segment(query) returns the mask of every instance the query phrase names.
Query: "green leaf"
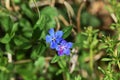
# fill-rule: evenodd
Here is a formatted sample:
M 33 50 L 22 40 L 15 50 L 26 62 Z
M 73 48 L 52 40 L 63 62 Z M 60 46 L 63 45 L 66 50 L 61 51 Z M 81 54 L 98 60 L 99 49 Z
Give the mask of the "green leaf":
M 13 26 L 11 30 L 10 37 L 11 35 L 11 39 L 15 34 L 15 33 L 18 29 L 18 23 L 14 23 L 16 24 L 13 24 Z
M 39 67 L 41 69 L 44 67 L 45 63 L 45 58 L 41 56 L 41 57 L 38 58 L 35 62 L 35 67 Z
M 99 50 L 108 48 L 108 45 L 102 44 L 100 44 L 99 49 Z
M 6 35 L 2 38 L 0 38 L 0 42 L 5 44 L 9 43 L 11 39 L 8 33 L 6 33 Z
M 64 59 L 62 59 L 58 61 L 58 64 L 61 69 L 65 69 L 66 65 L 66 61 L 65 63 Z M 64 57 L 63 55 L 62 57 Z M 60 56 L 60 58 L 61 58 L 61 57 Z
M 15 37 L 14 40 L 15 44 L 18 46 L 23 44 L 23 41 L 18 38 L 20 37 Z
M 19 46 L 23 44 L 24 42 L 24 38 L 22 36 L 18 36 L 14 38 L 14 41 L 17 46 Z
M 25 15 L 32 19 L 34 16 L 32 12 L 28 6 L 24 4 L 23 3 L 21 7 Z
M 82 48 L 86 45 L 83 45 L 85 41 L 87 38 L 87 37 L 80 33 L 79 32 L 76 36 L 76 40 L 75 38 L 76 42 L 75 41 L 74 45 L 80 48 Z
M 19 22 L 19 26 L 22 27 L 22 31 L 25 31 L 33 29 L 32 28 L 30 21 L 24 18 L 21 18 Z
M 14 0 L 15 3 L 20 3 L 22 1 L 20 0 Z
M 57 56 L 56 54 L 51 61 L 51 63 L 55 63 L 58 62 L 59 58 L 58 54 Z
M 34 74 L 33 69 L 34 71 L 33 66 L 33 64 L 31 63 L 26 63 L 28 64 L 16 65 L 15 69 L 16 68 L 17 69 L 17 73 L 21 75 L 22 77 L 22 79 L 27 80 L 37 80 L 35 79 L 34 78 Z M 23 67 L 25 68 L 22 68 Z M 32 77 L 31 78 L 31 76 L 32 76 Z
M 24 49 L 28 49 L 32 47 L 32 45 L 28 42 L 23 43 L 21 46 L 20 44 L 20 48 Z
M 12 28 L 11 33 L 13 33 L 17 31 L 18 29 L 18 23 L 14 23 Z
M 98 27 L 99 27 L 101 23 L 100 22 L 98 18 L 94 16 L 91 16 L 89 20 L 89 26 Z
M 100 67 L 98 67 L 99 70 L 104 74 L 105 74 L 105 71 Z
M 28 37 L 26 38 L 31 38 L 32 36 L 32 31 L 25 31 L 24 33 L 23 31 L 23 36 Z
M 57 27 L 56 26 L 56 22 L 55 18 L 51 17 L 49 17 L 48 21 L 47 19 L 46 30 L 47 30 L 51 28 Z
M 45 39 L 46 34 L 45 31 L 42 31 L 40 38 L 41 39 Z
M 1 6 L 0 7 L 0 17 L 5 17 L 3 18 L 10 16 L 10 11 L 8 11 L 5 7 Z M 2 19 L 1 18 L 1 20 L 2 20 Z
M 25 58 L 25 53 L 22 51 L 18 51 L 16 55 L 17 55 L 16 58 L 16 60 L 21 60 Z
M 12 51 L 10 47 L 11 45 L 10 44 L 6 44 L 5 47 L 7 52 L 12 53 Z
M 103 58 L 102 61 L 112 61 L 112 59 L 110 58 Z
M 55 16 L 58 16 L 58 12 L 57 12 L 56 8 L 52 7 L 44 7 L 46 8 L 42 9 L 40 18 L 39 18 L 37 22 L 34 26 L 34 28 L 35 30 L 38 26 L 40 29 L 40 30 L 53 28 L 54 27 L 56 26 Z
M 46 50 L 46 46 L 45 45 L 41 43 L 40 45 L 34 46 L 32 51 L 31 58 L 34 59 L 38 58 L 38 56 L 42 55 L 45 51 Z
M 46 48 L 45 44 L 41 44 L 43 43 L 39 44 L 41 45 L 39 51 L 39 55 L 41 55 L 45 52 Z
M 30 21 L 26 20 L 28 19 L 22 18 L 21 18 L 19 22 L 19 32 L 21 32 L 23 36 L 28 37 L 26 38 L 31 38 L 32 37 L 33 29 L 31 24 Z M 17 31 L 17 33 L 18 33 L 18 32 Z
M 75 80 L 81 80 L 81 79 L 80 75 L 79 75 L 75 77 Z
M 56 8 L 54 7 L 47 6 L 49 7 L 44 7 L 46 8 L 42 9 L 41 14 L 47 15 L 51 17 L 59 16 L 58 15 L 58 13 Z
M 91 47 L 93 47 L 97 46 L 98 42 L 97 35 L 94 35 L 93 37 L 93 41 L 91 43 Z
M 90 14 L 87 12 L 83 12 L 81 15 L 81 23 L 83 26 L 87 26 L 89 23 L 88 22 L 89 20 L 88 19 L 90 18 Z
M 8 74 L 9 71 L 6 67 L 2 66 L 0 66 L 0 71 L 7 72 Z
M 39 30 L 47 30 L 56 26 L 56 23 L 55 18 L 52 17 L 48 15 L 41 14 L 41 16 L 38 20 L 34 26 L 34 29 L 38 28 L 37 27 L 41 29 Z
M 120 61 L 118 60 L 117 59 L 117 64 L 120 70 Z
M 15 38 L 14 36 L 14 41 L 15 45 L 19 47 L 19 48 L 26 49 L 30 48 L 32 45 L 30 44 L 30 40 L 29 40 L 26 38 L 22 36 L 16 36 Z
M 96 16 L 92 15 L 86 11 L 84 11 L 81 15 L 81 24 L 84 26 L 90 26 L 95 27 L 99 27 L 101 23 L 100 21 Z
M 39 39 L 41 35 L 41 31 L 38 27 L 33 31 L 32 36 L 33 41 L 35 41 Z M 37 35 L 36 36 L 36 34 L 37 34 Z
M 64 39 L 68 37 L 70 34 L 72 30 L 72 26 L 68 26 L 64 28 L 63 31 L 64 32 L 63 37 Z
M 65 71 L 63 69 L 59 69 L 56 73 L 56 75 L 58 75 L 62 73 L 63 72 Z
M 56 26 L 56 22 L 55 17 L 59 16 L 58 15 L 58 12 L 56 8 L 54 7 L 52 7 L 48 6 L 50 7 L 46 7 L 41 10 L 41 15 L 45 15 L 46 17 L 45 16 L 46 22 L 43 24 L 40 25 L 45 25 L 44 29 L 46 27 L 47 30 Z
M 2 25 L 3 30 L 7 32 L 9 29 L 10 31 L 10 27 L 12 24 L 12 19 L 11 21 L 10 17 L 3 17 L 1 18 L 0 19 L 0 25 Z
M 47 24 L 47 21 L 48 17 L 44 15 L 41 15 L 37 22 L 36 23 L 34 27 L 35 30 L 38 26 L 41 30 L 44 29 L 46 24 Z

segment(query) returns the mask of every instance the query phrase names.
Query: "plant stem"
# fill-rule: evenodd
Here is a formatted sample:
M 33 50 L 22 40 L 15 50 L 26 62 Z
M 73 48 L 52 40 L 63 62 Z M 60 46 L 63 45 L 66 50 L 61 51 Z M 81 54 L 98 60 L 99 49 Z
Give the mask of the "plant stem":
M 92 71 L 93 69 L 93 49 L 94 48 L 90 47 L 90 67 Z
M 70 76 L 68 72 L 65 73 L 66 76 L 66 80 L 70 80 Z
M 35 0 L 33 0 L 34 3 L 36 7 L 38 13 L 39 19 L 40 17 L 40 12 Z

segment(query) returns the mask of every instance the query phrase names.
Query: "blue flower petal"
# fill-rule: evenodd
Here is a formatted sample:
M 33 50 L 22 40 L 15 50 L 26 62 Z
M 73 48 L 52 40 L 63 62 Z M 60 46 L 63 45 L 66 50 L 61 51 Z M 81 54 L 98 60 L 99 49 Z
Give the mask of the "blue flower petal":
M 72 48 L 73 44 L 72 42 L 68 42 L 67 44 L 67 48 Z
M 61 38 L 63 36 L 63 32 L 61 31 L 57 31 L 55 34 L 56 38 Z
M 61 38 L 56 38 L 56 41 L 59 45 L 60 41 L 64 40 Z
M 67 42 L 63 39 L 60 44 L 61 45 L 66 45 Z
M 70 49 L 65 49 L 64 52 L 64 54 L 69 55 L 70 55 Z
M 50 47 L 50 48 L 55 49 L 57 47 L 57 43 L 55 42 L 51 42 Z
M 59 51 L 60 49 L 60 45 L 57 45 L 56 47 L 56 51 Z
M 54 37 L 55 35 L 55 33 L 53 28 L 52 27 L 49 31 L 50 36 Z
M 52 41 L 52 37 L 48 35 L 46 37 L 46 42 L 49 43 Z

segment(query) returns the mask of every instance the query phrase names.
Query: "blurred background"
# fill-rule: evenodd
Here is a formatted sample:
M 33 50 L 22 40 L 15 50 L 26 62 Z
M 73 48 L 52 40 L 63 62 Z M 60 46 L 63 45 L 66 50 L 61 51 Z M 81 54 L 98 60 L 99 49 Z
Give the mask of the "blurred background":
M 0 0 L 0 80 L 120 80 L 120 74 L 119 70 L 120 66 L 119 61 L 119 49 L 120 47 L 118 43 L 120 38 L 119 32 L 120 30 L 119 28 L 120 24 L 119 22 L 120 18 L 120 5 L 119 0 Z M 64 38 L 68 41 L 74 43 L 70 56 L 58 56 L 55 50 L 50 49 L 49 44 L 46 43 L 45 38 L 50 28 L 54 28 L 56 31 L 61 29 L 64 33 Z

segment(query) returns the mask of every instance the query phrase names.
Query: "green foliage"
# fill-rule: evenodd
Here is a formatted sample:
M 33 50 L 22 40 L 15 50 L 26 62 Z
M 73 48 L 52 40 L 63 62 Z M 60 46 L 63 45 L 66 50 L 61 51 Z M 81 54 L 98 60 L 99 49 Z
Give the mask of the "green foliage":
M 51 18 L 59 15 L 58 14 L 58 13 L 56 8 L 54 7 L 46 7 L 41 11 L 41 15 L 42 14 L 52 17 Z
M 58 62 L 59 58 L 58 54 L 57 56 L 56 54 L 51 61 L 51 63 L 55 63 Z
M 100 20 L 95 16 L 94 16 L 87 12 L 83 12 L 81 15 L 81 20 L 82 26 L 88 27 L 87 26 L 99 27 L 101 24 Z
M 75 80 L 81 80 L 81 78 L 82 77 L 79 76 L 75 77 Z
M 110 13 L 114 13 L 117 21 L 110 26 L 110 30 L 116 31 L 115 32 L 115 34 L 108 36 L 104 35 L 103 36 L 103 31 L 99 30 L 98 31 L 98 27 L 102 25 L 100 19 L 96 16 L 89 13 L 86 8 L 88 6 L 84 5 L 86 10 L 82 10 L 80 14 L 80 27 L 81 31 L 77 32 L 79 20 L 77 23 L 76 21 L 78 16 L 71 16 L 69 11 L 73 10 L 76 15 L 80 6 L 78 5 L 71 0 L 71 3 L 69 3 L 69 0 L 64 2 L 64 5 L 60 2 L 56 0 L 54 1 L 57 1 L 55 4 L 50 4 L 54 2 L 43 3 L 44 0 L 29 0 L 31 1 L 23 0 L 13 0 L 8 3 L 6 0 L 0 1 L 0 80 L 102 80 L 100 79 L 107 80 L 119 80 L 120 76 L 120 71 L 119 73 L 120 67 L 120 24 L 120 4 L 115 0 L 109 0 L 109 2 L 112 8 L 106 7 L 106 8 Z M 48 32 L 52 27 L 56 30 L 54 31 L 61 30 L 63 31 L 63 38 L 66 39 L 69 43 L 69 41 L 73 41 L 73 47 L 69 56 L 63 55 L 65 56 L 58 56 L 56 50 L 52 49 L 50 49 L 50 45 L 46 43 L 45 39 Z M 70 5 L 71 6 L 73 7 L 69 9 Z M 110 35 L 108 34 L 104 31 L 107 35 Z M 29 6 L 33 5 L 33 7 Z M 28 4 L 31 3 L 33 4 Z
M 70 34 L 72 30 L 72 26 L 68 26 L 64 28 L 63 31 L 64 33 L 63 38 L 67 38 Z
M 45 58 L 43 57 L 39 57 L 38 60 L 35 61 L 35 67 L 39 68 L 40 69 L 44 67 L 45 63 Z

